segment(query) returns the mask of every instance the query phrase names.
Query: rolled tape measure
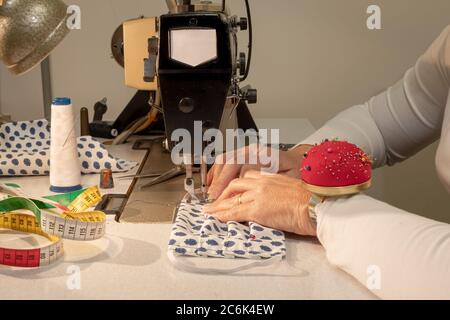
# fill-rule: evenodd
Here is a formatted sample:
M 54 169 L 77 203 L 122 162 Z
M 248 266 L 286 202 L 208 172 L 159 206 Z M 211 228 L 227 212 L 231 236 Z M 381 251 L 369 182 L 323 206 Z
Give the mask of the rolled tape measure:
M 63 245 L 63 241 L 59 238 L 54 236 L 50 236 L 44 233 L 36 222 L 35 217 L 25 214 L 12 214 L 10 213 L 0 216 L 0 228 L 35 234 L 45 237 L 52 242 L 50 245 L 38 248 L 28 249 L 13 249 L 0 247 L 0 264 L 10 266 L 28 268 L 33 268 L 46 266 L 54 262 L 64 254 Z
M 51 245 L 41 248 L 23 250 L 2 248 L 0 244 L 0 264 L 21 267 L 38 267 L 50 264 L 63 255 L 63 247 L 61 239 L 66 239 L 78 241 L 89 241 L 99 239 L 105 235 L 106 215 L 102 212 L 84 212 L 101 201 L 101 196 L 97 187 L 92 187 L 81 192 L 40 198 L 27 197 L 18 185 L 9 185 L 0 185 L 0 190 L 10 196 L 0 202 L 0 228 L 9 229 L 41 235 L 52 241 Z M 34 215 L 11 213 L 18 210 L 27 210 Z M 69 198 L 72 202 L 66 207 L 63 203 L 67 203 Z M 54 209 L 61 211 L 60 213 L 53 212 Z
M 65 239 L 79 241 L 92 241 L 103 237 L 105 231 L 106 217 L 103 212 L 87 212 L 85 213 L 80 213 L 64 214 L 61 216 L 45 213 L 41 215 L 41 227 L 44 232 L 50 235 L 53 235 Z

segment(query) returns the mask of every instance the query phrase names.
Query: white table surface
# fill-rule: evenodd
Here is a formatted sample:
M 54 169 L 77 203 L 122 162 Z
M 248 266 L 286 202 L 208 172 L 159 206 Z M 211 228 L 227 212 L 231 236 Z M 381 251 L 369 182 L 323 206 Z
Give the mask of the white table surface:
M 315 299 L 374 299 L 373 295 L 362 285 L 345 273 L 328 264 L 323 248 L 315 240 L 291 237 L 287 241 L 287 259 L 272 266 L 257 268 L 230 275 L 205 275 L 188 273 L 175 269 L 167 257 L 167 244 L 171 229 L 171 225 L 119 224 L 110 217 L 107 222 L 106 235 L 103 239 L 91 242 L 76 242 L 64 240 L 65 256 L 53 265 L 38 269 L 22 269 L 0 266 L 0 299 L 178 299 Z M 48 177 L 35 177 L 31 178 L 0 179 L 0 182 L 14 182 L 20 184 L 28 193 L 36 195 L 48 195 Z M 15 233 L 0 231 L 0 241 L 14 241 L 25 244 L 37 242 L 35 236 Z M 130 151 L 130 145 L 109 148 L 115 155 L 131 160 L 138 160 L 144 155 L 144 151 Z M 194 259 L 197 265 L 213 264 L 232 268 L 247 262 L 235 260 L 214 260 Z M 116 186 L 114 193 L 125 193 L 131 181 L 121 181 L 115 178 Z M 99 175 L 83 176 L 83 186 L 98 185 Z M 79 270 L 80 289 L 73 289 L 66 284 L 74 280 L 73 270 Z

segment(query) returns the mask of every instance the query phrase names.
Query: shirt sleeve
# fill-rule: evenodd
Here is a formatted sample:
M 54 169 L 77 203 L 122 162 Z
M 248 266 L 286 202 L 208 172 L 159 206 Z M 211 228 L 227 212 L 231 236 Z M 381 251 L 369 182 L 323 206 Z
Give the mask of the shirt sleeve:
M 326 250 L 328 260 L 334 265 L 342 269 L 354 277 L 376 295 L 384 299 L 450 299 L 450 225 L 438 222 L 414 215 L 398 209 L 364 195 L 358 195 L 348 199 L 328 200 L 317 206 L 316 210 L 318 214 L 318 235 L 319 239 Z
M 329 261 L 354 277 L 380 297 L 386 299 L 450 299 L 450 225 L 431 220 L 409 213 L 363 195 L 358 195 L 350 198 L 328 200 L 317 206 L 318 220 L 318 237 L 326 250 Z M 365 104 L 351 108 L 338 115 L 310 137 L 301 143 L 306 144 L 320 143 L 324 139 L 337 138 L 347 140 L 356 144 L 374 157 L 374 166 L 393 165 L 410 157 L 442 136 L 436 159 L 438 173 L 445 186 L 450 190 L 449 164 L 450 160 L 450 111 L 447 110 L 444 121 L 445 109 L 449 98 L 450 76 L 450 27 L 447 27 L 412 69 L 408 70 L 403 79 L 381 94 L 372 98 Z
M 351 108 L 336 116 L 310 137 L 301 144 L 311 144 L 320 143 L 323 139 L 339 138 L 355 143 L 374 158 L 374 166 L 379 167 L 386 164 L 391 165 L 405 160 L 412 156 L 438 139 L 441 132 L 443 117 L 450 85 L 450 25 L 444 31 L 412 68 L 407 71 L 404 78 L 384 92 L 372 98 L 365 104 Z
M 436 156 L 436 165 L 438 176 L 444 186 L 450 195 L 450 94 L 449 96 L 447 106 L 444 118 L 440 144 Z

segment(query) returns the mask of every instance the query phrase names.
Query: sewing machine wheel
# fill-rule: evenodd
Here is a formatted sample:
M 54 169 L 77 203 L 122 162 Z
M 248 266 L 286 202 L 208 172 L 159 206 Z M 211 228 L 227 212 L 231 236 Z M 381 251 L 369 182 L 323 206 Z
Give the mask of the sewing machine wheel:
M 115 31 L 112 37 L 111 44 L 112 56 L 114 59 L 120 66 L 124 67 L 124 46 L 123 25 L 120 25 Z

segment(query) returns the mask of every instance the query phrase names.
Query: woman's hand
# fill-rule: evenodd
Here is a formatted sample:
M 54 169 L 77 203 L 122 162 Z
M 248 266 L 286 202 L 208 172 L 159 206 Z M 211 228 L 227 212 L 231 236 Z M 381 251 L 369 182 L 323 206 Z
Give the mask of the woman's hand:
M 233 180 L 225 190 L 217 201 L 205 208 L 206 212 L 225 222 L 233 221 L 238 222 L 255 222 L 264 226 L 304 236 L 316 236 L 316 228 L 309 216 L 309 212 L 308 207 L 311 194 L 302 188 L 301 182 L 297 179 L 282 175 L 267 175 L 254 171 L 250 171 L 245 174 L 243 178 Z
M 263 154 L 269 157 L 273 154 L 273 149 L 266 147 L 261 147 L 253 145 L 236 151 L 219 156 L 215 164 L 208 173 L 207 183 L 208 187 L 208 194 L 211 199 L 218 199 L 222 193 L 232 180 L 243 176 L 250 171 L 259 171 L 263 168 L 273 167 L 278 169 L 275 173 L 281 174 L 295 178 L 299 178 L 301 165 L 304 154 L 313 146 L 303 145 L 286 152 L 278 151 L 280 156 L 273 160 L 278 162 L 276 164 L 272 163 L 268 165 L 254 164 L 248 164 L 251 158 L 259 160 L 259 156 Z M 244 164 L 237 161 L 238 158 L 245 159 Z

